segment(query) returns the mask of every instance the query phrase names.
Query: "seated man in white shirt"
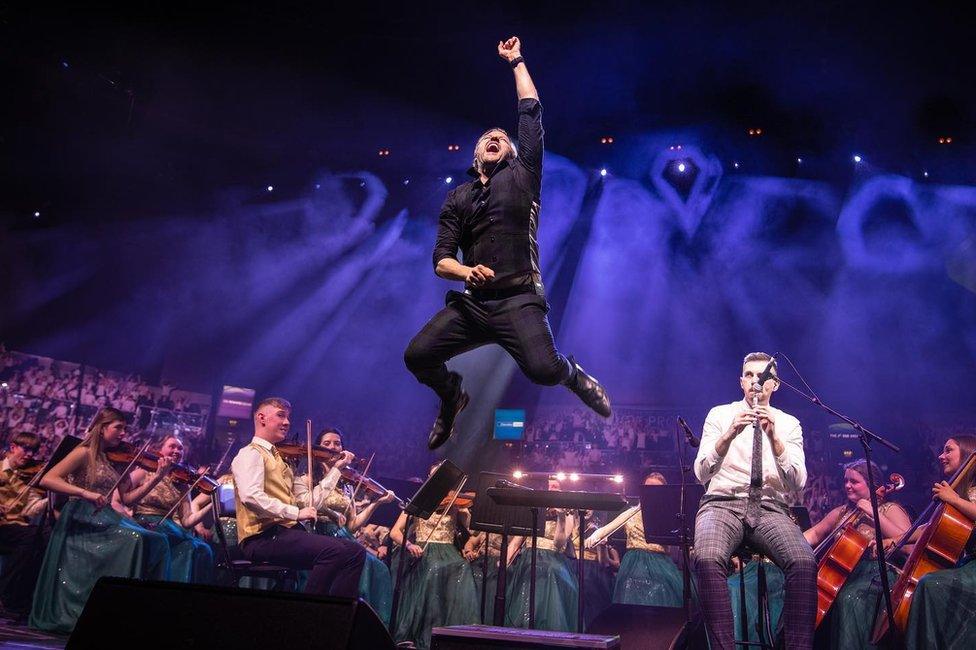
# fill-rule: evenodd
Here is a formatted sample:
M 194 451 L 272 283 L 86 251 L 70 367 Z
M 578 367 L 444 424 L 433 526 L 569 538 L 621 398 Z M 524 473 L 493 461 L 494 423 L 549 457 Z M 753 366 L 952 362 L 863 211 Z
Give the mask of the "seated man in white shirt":
M 817 596 L 816 584 L 817 564 L 811 548 L 789 515 L 788 495 L 803 489 L 807 478 L 801 428 L 797 418 L 770 406 L 770 397 L 780 387 L 770 355 L 759 352 L 747 355 L 743 362 L 740 384 L 744 399 L 715 407 L 708 414 L 694 468 L 696 476 L 706 487 L 695 529 L 695 564 L 701 608 L 712 650 L 735 649 L 733 618 L 727 580 L 732 552 L 745 540 L 770 558 L 785 573 L 785 598 L 783 618 L 785 648 L 812 648 Z M 759 378 L 767 367 L 774 374 L 760 385 Z
M 338 478 L 338 470 L 329 473 L 313 489 L 311 502 L 298 507 L 294 492 L 294 477 L 292 469 L 276 450 L 275 444 L 284 440 L 289 427 L 290 403 L 282 398 L 268 398 L 258 403 L 254 414 L 255 434 L 250 444 L 240 449 L 232 464 L 234 483 L 239 544 L 243 558 L 298 569 L 310 569 L 310 574 L 304 592 L 358 598 L 358 587 L 366 553 L 362 546 L 352 541 L 307 532 L 297 522 L 316 519 L 318 506 L 324 497 L 330 493 Z M 350 453 L 335 463 L 341 466 L 351 459 Z

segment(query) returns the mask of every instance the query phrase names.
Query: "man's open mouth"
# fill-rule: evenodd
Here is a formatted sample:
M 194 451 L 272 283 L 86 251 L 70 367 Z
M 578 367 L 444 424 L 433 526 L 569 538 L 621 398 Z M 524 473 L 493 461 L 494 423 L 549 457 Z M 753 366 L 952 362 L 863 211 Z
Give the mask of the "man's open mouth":
M 489 152 L 496 153 L 500 151 L 500 146 L 496 143 L 489 143 L 485 149 Z

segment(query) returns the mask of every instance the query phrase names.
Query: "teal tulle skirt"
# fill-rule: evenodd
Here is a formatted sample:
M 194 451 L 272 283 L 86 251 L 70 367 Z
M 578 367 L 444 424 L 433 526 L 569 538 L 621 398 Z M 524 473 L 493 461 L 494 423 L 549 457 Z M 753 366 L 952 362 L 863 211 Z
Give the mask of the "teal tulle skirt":
M 392 604 L 393 584 L 390 570 L 384 562 L 371 553 L 367 553 L 359 585 L 360 598 L 368 603 L 378 615 L 385 625 L 389 627 Z M 333 524 L 326 524 L 322 529 L 323 533 L 329 535 L 352 541 L 356 541 L 354 536 L 344 527 L 339 527 Z
M 671 559 L 665 554 L 638 549 L 630 549 L 624 554 L 615 582 L 612 601 L 616 603 L 656 606 L 679 607 L 683 605 L 683 580 L 681 572 Z
M 488 567 L 487 582 L 484 575 L 483 558 L 479 558 L 470 562 L 476 588 L 478 605 L 480 611 L 482 600 L 482 586 L 484 585 L 485 596 L 484 601 L 484 615 L 481 619 L 482 624 L 491 625 L 493 621 L 494 603 L 497 590 L 498 568 L 498 557 L 490 556 L 488 560 Z
M 951 648 L 973 648 L 976 643 L 976 562 L 967 557 L 959 567 L 930 573 L 920 580 L 914 594 L 905 635 L 906 647 L 911 649 L 920 648 L 946 649 Z
M 73 497 L 66 504 L 54 528 L 45 555 L 36 588 L 30 618 L 31 627 L 47 631 L 67 633 L 72 630 L 96 581 L 104 576 L 165 580 L 169 572 L 169 545 L 164 534 L 149 531 L 107 506 L 96 512 L 89 502 Z
M 598 561 L 584 560 L 584 581 L 583 585 L 584 601 L 584 630 L 589 626 L 591 622 L 611 604 L 614 585 L 614 577 L 611 569 L 607 566 L 603 566 Z M 578 576 L 578 570 L 575 560 L 571 560 L 572 569 Z
M 778 627 L 784 604 L 784 589 L 785 577 L 783 573 L 777 566 L 770 562 L 764 562 L 766 579 L 771 629 L 774 635 Z M 758 641 L 758 635 L 756 631 L 758 592 L 758 562 L 750 561 L 746 565 L 744 569 L 748 631 L 748 641 Z M 736 572 L 728 577 L 728 586 L 732 604 L 735 639 L 742 642 L 741 627 L 742 614 L 740 604 L 740 574 Z
M 175 582 L 209 584 L 213 583 L 215 563 L 213 551 L 208 543 L 192 535 L 192 533 L 170 519 L 160 524 L 161 516 L 147 515 L 137 515 L 136 521 L 144 527 L 166 536 L 170 551 L 170 567 L 169 580 Z
M 578 619 L 578 582 L 569 559 L 564 555 L 551 550 L 537 549 L 536 566 L 535 629 L 576 632 Z M 506 594 L 506 612 L 505 625 L 509 627 L 529 628 L 529 602 L 531 571 L 531 551 L 525 548 L 511 566 Z
M 833 648 L 874 648 L 870 641 L 881 590 L 880 581 L 874 581 L 878 574 L 877 559 L 862 558 L 852 571 L 817 631 L 817 641 L 822 645 L 826 644 Z M 895 574 L 889 570 L 889 584 L 894 585 Z
M 417 565 L 404 577 L 400 597 L 395 636 L 397 641 L 413 641 L 417 647 L 425 650 L 430 647 L 431 629 L 437 626 L 478 624 L 480 603 L 470 565 L 461 555 L 452 543 L 429 543 Z M 392 571 L 398 571 L 395 563 Z

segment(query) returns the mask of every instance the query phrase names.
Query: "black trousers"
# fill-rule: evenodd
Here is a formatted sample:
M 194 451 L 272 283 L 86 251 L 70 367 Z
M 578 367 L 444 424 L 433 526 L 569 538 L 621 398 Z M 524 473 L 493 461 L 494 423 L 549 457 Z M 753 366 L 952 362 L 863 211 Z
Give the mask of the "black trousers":
M 311 533 L 298 526 L 293 527 L 275 526 L 257 535 L 245 539 L 240 546 L 242 554 L 246 560 L 265 562 L 301 570 L 311 570 L 304 592 L 354 598 L 359 596 L 359 583 L 367 552 L 360 544 L 347 540 Z
M 15 611 L 28 610 L 31 605 L 32 597 L 48 541 L 48 535 L 35 525 L 0 524 L 0 554 L 4 555 L 2 572 L 0 572 L 0 598 L 7 609 Z
M 447 305 L 434 316 L 411 341 L 404 354 L 405 364 L 420 382 L 429 386 L 444 400 L 453 399 L 458 387 L 457 382 L 447 370 L 446 361 L 462 353 L 487 344 L 498 344 L 512 356 L 524 374 L 535 383 L 545 385 L 565 383 L 572 375 L 572 367 L 568 360 L 556 350 L 551 330 L 546 315 L 549 308 L 545 298 L 530 292 L 498 300 L 478 300 L 466 294 L 452 291 L 448 293 Z

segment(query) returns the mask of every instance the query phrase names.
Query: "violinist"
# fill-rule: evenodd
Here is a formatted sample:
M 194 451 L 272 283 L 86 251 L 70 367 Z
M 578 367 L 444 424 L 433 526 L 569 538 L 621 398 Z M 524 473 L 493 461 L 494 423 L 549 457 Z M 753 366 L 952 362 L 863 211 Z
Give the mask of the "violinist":
M 803 534 L 814 548 L 831 535 L 850 512 L 857 512 L 859 516 L 854 523 L 855 529 L 871 542 L 839 592 L 817 632 L 818 639 L 829 640 L 830 647 L 870 647 L 870 638 L 880 591 L 880 583 L 874 541 L 875 535 L 869 491 L 878 487 L 869 485 L 867 464 L 863 459 L 844 465 L 844 484 L 846 503 L 836 507 Z M 905 533 L 911 525 L 911 518 L 902 506 L 889 499 L 879 505 L 880 525 L 886 548 Z M 882 476 L 880 469 L 873 464 L 871 470 L 876 480 Z M 894 575 L 890 574 L 890 584 L 894 582 Z
M 638 505 L 637 510 L 624 524 L 626 536 L 626 550 L 615 580 L 612 599 L 614 603 L 675 607 L 683 606 L 683 578 L 678 568 L 669 556 L 665 547 L 658 544 L 649 543 L 645 540 L 642 515 Z M 645 476 L 644 485 L 663 485 L 667 482 L 662 474 L 655 472 Z
M 459 527 L 467 527 L 470 520 L 469 510 L 445 503 L 443 508 L 436 511 L 427 520 L 415 520 L 413 528 L 414 542 L 409 541 L 405 513 L 401 513 L 390 533 L 391 540 L 406 550 L 406 559 L 413 559 L 409 564 L 411 568 L 404 578 L 395 635 L 396 641 L 413 641 L 417 648 L 424 650 L 430 647 L 431 628 L 437 626 L 464 625 L 476 624 L 479 620 L 480 596 L 476 589 L 470 565 L 465 560 L 454 543 Z M 398 553 L 392 566 L 396 573 L 400 559 Z M 430 475 L 438 468 L 436 464 L 430 468 Z
M 583 563 L 585 575 L 583 593 L 585 617 L 584 629 L 588 628 L 593 619 L 611 604 L 614 584 L 614 575 L 610 565 L 610 546 L 606 543 L 591 546 L 584 543 Z M 577 521 L 571 540 L 567 545 L 567 554 L 574 562 L 578 555 L 580 526 Z M 599 528 L 598 516 L 591 511 L 586 512 L 587 537 L 593 535 Z
M 119 446 L 125 436 L 126 416 L 117 409 L 106 407 L 97 413 L 87 431 L 85 439 L 63 459 L 47 472 L 41 482 L 41 487 L 70 497 L 55 525 L 44 558 L 30 616 L 30 626 L 43 630 L 66 633 L 72 630 L 97 579 L 106 576 L 162 580 L 167 579 L 169 564 L 169 545 L 164 535 L 150 531 L 110 507 L 111 495 L 117 485 L 123 492 L 130 489 L 124 465 L 119 467 L 109 461 L 107 454 Z
M 566 554 L 568 543 L 576 526 L 576 516 L 572 511 L 559 509 L 547 512 L 544 529 L 537 539 L 535 623 L 537 629 L 572 632 L 577 628 L 579 584 L 576 575 L 576 568 Z M 516 536 L 510 541 L 506 559 L 511 567 L 506 596 L 507 608 L 504 625 L 511 627 L 529 628 L 529 598 L 531 583 L 531 538 Z M 549 491 L 561 490 L 560 481 L 550 477 L 548 484 Z
M 932 572 L 920 578 L 914 593 L 905 634 L 906 648 L 969 648 L 976 644 L 976 619 L 973 614 L 976 603 L 976 546 L 971 536 L 962 559 L 956 567 Z M 933 500 L 952 505 L 971 521 L 976 521 L 976 486 L 973 476 L 965 477 L 957 493 L 947 482 L 976 449 L 976 435 L 956 435 L 946 441 L 938 458 L 944 479 L 932 485 Z
M 462 551 L 464 558 L 469 561 L 474 579 L 480 607 L 482 590 L 485 592 L 483 618 L 482 623 L 491 625 L 493 606 L 497 590 L 498 564 L 501 553 L 501 534 L 488 534 L 483 531 L 472 532 Z M 487 574 L 484 569 L 484 555 L 488 553 Z
M 39 437 L 32 433 L 18 433 L 11 437 L 8 450 L 0 467 L 0 554 L 4 555 L 0 577 L 0 606 L 4 614 L 18 620 L 24 619 L 29 612 L 31 599 L 43 556 L 47 538 L 46 532 L 42 526 L 31 524 L 31 518 L 43 512 L 48 501 L 40 490 L 28 488 L 31 477 L 24 472 L 29 468 L 39 470 L 41 463 L 33 458 L 40 445 Z
M 131 490 L 121 494 L 122 502 L 135 509 L 135 520 L 145 527 L 165 535 L 170 545 L 171 564 L 170 569 L 170 580 L 187 583 L 211 583 L 214 571 L 214 554 L 209 544 L 191 533 L 195 530 L 206 530 L 205 519 L 208 524 L 212 503 L 209 495 L 201 493 L 194 499 L 186 493 L 189 486 L 173 479 L 173 469 L 182 462 L 184 451 L 184 442 L 173 434 L 163 439 L 158 448 L 158 468 L 153 472 L 138 466 L 130 475 Z M 166 517 L 172 511 L 172 516 Z
M 294 472 L 274 446 L 284 440 L 289 429 L 291 406 L 284 398 L 272 397 L 258 403 L 254 412 L 254 439 L 240 450 L 232 463 L 239 546 L 244 559 L 311 571 L 304 592 L 356 598 L 366 553 L 362 547 L 354 542 L 321 535 L 310 534 L 297 524 L 301 521 L 316 521 L 317 505 L 325 490 L 322 484 L 314 487 L 310 506 L 305 502 L 300 505 L 294 494 Z
M 354 534 L 366 524 L 379 505 L 392 502 L 396 496 L 389 491 L 379 499 L 370 503 L 360 511 L 354 501 L 355 485 L 350 481 L 338 478 L 342 469 L 354 459 L 353 453 L 344 450 L 342 433 L 336 429 L 327 429 L 319 434 L 318 446 L 337 453 L 335 460 L 322 460 L 319 473 L 324 474 L 323 484 L 331 486 L 319 502 L 316 531 L 326 535 L 357 542 Z M 371 552 L 366 558 L 359 586 L 359 596 L 370 604 L 384 622 L 388 626 L 392 607 L 392 579 L 389 567 Z M 306 503 L 308 478 L 304 475 L 294 479 L 294 494 L 299 503 Z

